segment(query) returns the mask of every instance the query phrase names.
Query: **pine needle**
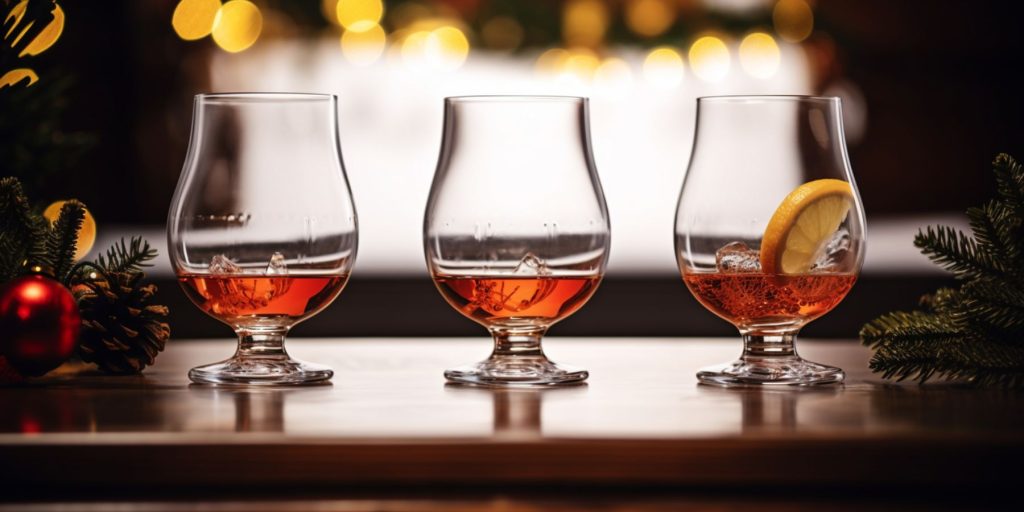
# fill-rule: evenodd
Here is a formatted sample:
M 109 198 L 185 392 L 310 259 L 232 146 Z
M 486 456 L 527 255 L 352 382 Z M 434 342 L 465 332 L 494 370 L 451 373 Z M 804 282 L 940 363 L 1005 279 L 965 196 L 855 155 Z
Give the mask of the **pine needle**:
M 918 380 L 921 384 L 936 376 L 959 380 L 982 386 L 1024 387 L 1024 236 L 1024 168 L 1008 155 L 1000 154 L 993 163 L 998 193 L 996 198 L 981 206 L 967 210 L 971 228 L 970 235 L 949 227 L 928 227 L 915 237 L 915 245 L 934 262 L 952 273 L 961 283 L 959 288 L 942 288 L 920 300 L 924 310 L 888 313 L 866 324 L 860 331 L 862 342 L 875 350 L 869 366 L 885 378 Z

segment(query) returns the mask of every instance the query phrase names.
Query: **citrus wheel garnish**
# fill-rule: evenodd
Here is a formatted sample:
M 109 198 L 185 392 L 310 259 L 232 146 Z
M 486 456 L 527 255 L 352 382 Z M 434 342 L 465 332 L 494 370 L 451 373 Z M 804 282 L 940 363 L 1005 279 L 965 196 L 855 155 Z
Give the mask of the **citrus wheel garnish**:
M 786 196 L 772 216 L 762 238 L 760 256 L 762 271 L 767 274 L 800 274 L 809 272 L 818 255 L 845 219 L 855 199 L 849 182 L 833 179 L 820 179 L 802 184 Z

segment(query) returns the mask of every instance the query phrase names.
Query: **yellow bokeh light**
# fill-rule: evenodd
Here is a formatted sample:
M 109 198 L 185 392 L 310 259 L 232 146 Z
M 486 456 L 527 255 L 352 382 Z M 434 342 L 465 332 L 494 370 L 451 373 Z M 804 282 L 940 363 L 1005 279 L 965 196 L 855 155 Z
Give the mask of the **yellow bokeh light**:
M 813 12 L 809 4 L 804 0 L 779 0 L 774 7 L 772 16 L 775 30 L 783 40 L 794 43 L 802 41 L 812 34 L 814 23 Z
M 654 86 L 667 89 L 677 87 L 682 81 L 684 73 L 684 68 L 682 56 L 675 48 L 667 47 L 660 47 L 649 52 L 644 61 L 643 68 L 643 74 L 645 79 Z
M 348 61 L 356 65 L 365 66 L 377 61 L 384 51 L 386 44 L 386 35 L 384 29 L 379 25 L 375 25 L 371 28 L 363 31 L 355 31 L 347 30 L 341 36 L 340 41 L 342 52 Z
M 625 21 L 630 30 L 639 35 L 646 37 L 652 37 L 660 35 L 670 28 L 676 19 L 676 8 L 670 0 L 629 0 L 625 6 Z
M 599 91 L 602 95 L 614 97 L 620 97 L 629 92 L 633 81 L 633 73 L 629 64 L 620 58 L 611 57 L 604 60 L 598 67 L 594 73 L 594 81 Z
M 460 67 L 466 59 L 470 50 L 469 42 L 464 33 L 456 27 L 450 26 L 444 26 L 430 32 L 425 43 L 425 54 L 430 62 L 437 67 L 450 70 Z
M 691 68 L 698 77 L 708 82 L 719 82 L 728 74 L 731 62 L 730 54 L 727 46 L 720 38 L 712 36 L 705 36 L 700 38 L 691 45 L 688 56 Z
M 378 25 L 384 13 L 384 8 L 382 0 L 338 0 L 336 6 L 336 15 L 338 23 L 347 30 L 364 31 L 369 30 Z
M 569 58 L 570 54 L 567 50 L 560 48 L 552 48 L 542 53 L 538 58 L 535 65 L 535 69 L 541 73 L 553 74 L 562 69 L 565 61 Z
M 84 208 L 84 217 L 82 225 L 78 231 L 78 241 L 74 258 L 80 260 L 89 254 L 96 240 L 97 226 L 94 218 L 88 210 Z M 67 201 L 57 201 L 52 203 L 44 210 L 43 215 L 49 222 L 53 223 L 58 219 L 61 209 Z
M 746 36 L 742 41 L 739 47 L 739 60 L 742 68 L 749 74 L 757 78 L 764 79 L 772 77 L 778 70 L 781 59 L 779 47 L 771 35 L 761 32 L 755 32 Z
M 0 89 L 7 86 L 11 86 L 27 78 L 28 82 L 25 87 L 32 85 L 38 81 L 38 75 L 33 70 L 26 68 L 19 68 L 8 71 L 0 77 Z
M 462 30 L 454 26 L 445 24 L 432 29 L 417 30 L 406 36 L 402 42 L 401 55 L 404 62 L 414 67 L 424 67 L 436 69 L 453 70 L 461 66 L 467 58 L 470 48 L 469 42 Z M 433 23 L 424 23 L 423 26 L 431 26 Z
M 219 47 L 226 51 L 233 53 L 244 51 L 256 42 L 262 29 L 262 14 L 257 6 L 246 0 L 230 0 L 219 8 L 213 27 L 212 34 L 213 39 Z
M 586 48 L 574 48 L 569 50 L 567 58 L 561 62 L 561 66 L 558 72 L 561 78 L 578 79 L 584 81 L 589 81 L 593 78 L 594 74 L 600 65 L 601 61 L 594 52 Z
M 340 25 L 337 15 L 337 6 L 340 0 L 321 0 L 321 13 L 326 20 L 334 25 Z
M 502 50 L 512 50 L 518 47 L 522 43 L 524 36 L 524 29 L 515 19 L 502 16 L 498 16 L 487 21 L 481 28 L 481 37 L 485 45 L 491 48 Z
M 564 4 L 562 33 L 566 44 L 593 47 L 599 45 L 603 39 L 609 23 L 609 15 L 606 4 L 600 0 L 570 0 Z
M 52 46 L 59 38 L 63 31 L 66 16 L 60 6 L 55 4 L 51 12 L 53 18 L 18 55 L 18 57 L 33 56 L 40 54 Z M 10 9 L 4 23 L 10 23 L 10 27 L 4 37 L 9 38 L 12 33 L 21 22 L 27 8 L 28 0 L 23 0 Z M 13 46 L 19 43 L 32 26 L 33 21 L 21 28 L 17 36 L 10 40 L 9 44 Z
M 207 36 L 212 32 L 215 18 L 221 6 L 220 0 L 181 0 L 176 7 L 172 16 L 172 25 L 177 35 L 183 40 L 197 40 Z

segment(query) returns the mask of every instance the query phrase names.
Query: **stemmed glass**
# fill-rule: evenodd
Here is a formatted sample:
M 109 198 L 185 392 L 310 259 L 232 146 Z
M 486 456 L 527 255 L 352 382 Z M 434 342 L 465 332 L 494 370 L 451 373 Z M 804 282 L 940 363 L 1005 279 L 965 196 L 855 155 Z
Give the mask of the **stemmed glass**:
M 739 96 L 698 98 L 695 143 L 679 201 L 675 227 L 676 255 L 686 286 L 707 309 L 738 327 L 744 341 L 744 350 L 738 361 L 702 370 L 697 375 L 700 382 L 722 386 L 809 385 L 843 381 L 842 369 L 803 360 L 796 352 L 795 340 L 800 328 L 834 308 L 852 288 L 863 261 L 865 218 L 848 159 L 843 132 L 840 99 L 832 97 L 775 96 Z
M 196 383 L 301 384 L 329 379 L 334 374 L 330 368 L 292 359 L 284 349 L 285 336 L 291 327 L 325 308 L 337 297 L 346 283 L 356 255 L 357 239 L 356 213 L 343 166 L 338 139 L 336 96 L 313 94 L 203 94 L 195 97 L 190 147 L 168 216 L 168 238 L 171 260 L 185 294 L 204 312 L 232 327 L 240 337 L 235 355 L 224 361 L 194 368 L 188 374 Z
M 424 238 L 426 259 L 437 289 L 458 312 L 488 328 L 495 342 L 491 357 L 479 363 L 447 370 L 444 374 L 449 381 L 476 385 L 539 386 L 578 382 L 587 378 L 588 372 L 548 361 L 541 347 L 541 339 L 550 326 L 581 308 L 596 290 L 605 269 L 610 239 L 607 209 L 591 153 L 587 99 L 573 97 L 483 96 L 446 98 L 443 143 L 425 215 Z

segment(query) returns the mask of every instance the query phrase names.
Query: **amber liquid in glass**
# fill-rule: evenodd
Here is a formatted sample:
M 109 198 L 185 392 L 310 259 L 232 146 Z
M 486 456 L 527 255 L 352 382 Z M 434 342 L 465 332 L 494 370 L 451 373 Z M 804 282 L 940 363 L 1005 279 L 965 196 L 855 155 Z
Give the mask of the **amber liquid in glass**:
M 751 325 L 763 323 L 792 322 L 805 323 L 828 312 L 842 300 L 852 287 L 856 279 L 854 274 L 823 273 L 817 274 L 783 275 L 756 273 L 685 273 L 683 277 L 685 283 L 697 299 L 707 308 L 719 316 L 735 325 Z
M 462 314 L 486 326 L 526 323 L 546 326 L 568 316 L 580 308 L 593 294 L 600 280 L 600 276 L 513 276 L 501 278 L 435 275 L 434 281 L 441 293 L 450 304 Z
M 201 309 L 208 314 L 231 325 L 244 325 L 249 320 L 261 320 L 278 319 L 289 325 L 313 315 L 328 305 L 340 294 L 348 279 L 348 275 L 331 275 L 327 276 L 307 275 L 283 276 L 248 275 L 202 275 L 186 274 L 178 277 L 188 297 Z

